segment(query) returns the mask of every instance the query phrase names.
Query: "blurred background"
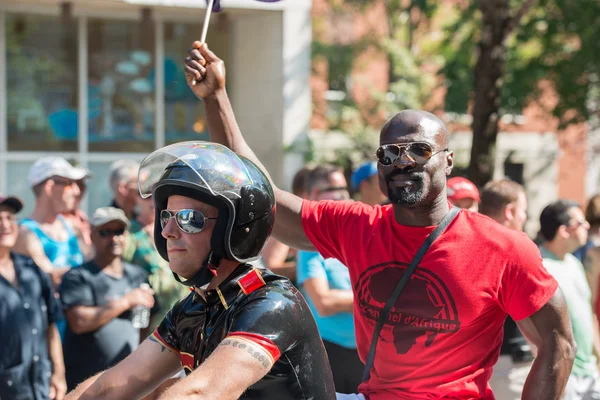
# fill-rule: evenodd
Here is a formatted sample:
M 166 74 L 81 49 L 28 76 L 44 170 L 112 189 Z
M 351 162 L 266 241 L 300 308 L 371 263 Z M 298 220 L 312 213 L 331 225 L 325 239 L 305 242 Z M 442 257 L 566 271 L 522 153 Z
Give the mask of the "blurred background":
M 289 189 L 294 173 L 306 163 L 331 162 L 342 166 L 349 175 L 363 160 L 374 160 L 378 131 L 390 114 L 408 107 L 432 111 L 449 125 L 456 166 L 454 175 L 467 177 L 479 186 L 493 178 L 508 177 L 524 185 L 530 202 L 527 230 L 532 236 L 538 230 L 537 217 L 543 206 L 556 198 L 568 198 L 583 203 L 600 189 L 600 49 L 600 3 L 596 0 L 497 0 L 493 1 L 441 0 L 289 0 L 271 4 L 242 0 L 222 0 L 224 11 L 213 16 L 206 42 L 227 63 L 228 89 L 239 122 L 247 138 L 278 184 Z M 0 0 L 0 192 L 18 195 L 26 201 L 26 216 L 35 202 L 26 180 L 28 168 L 42 155 L 57 154 L 91 170 L 95 178 L 81 207 L 88 213 L 110 201 L 109 166 L 115 160 L 129 158 L 138 161 L 154 149 L 181 140 L 208 139 L 202 105 L 188 90 L 183 73 L 183 60 L 192 42 L 200 37 L 205 9 L 203 0 Z

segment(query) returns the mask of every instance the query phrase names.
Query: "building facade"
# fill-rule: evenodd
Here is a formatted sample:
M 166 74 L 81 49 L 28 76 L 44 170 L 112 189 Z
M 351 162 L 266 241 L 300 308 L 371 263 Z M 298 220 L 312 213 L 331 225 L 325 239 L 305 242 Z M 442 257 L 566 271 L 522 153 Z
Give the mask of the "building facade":
M 108 169 L 113 161 L 124 158 L 141 160 L 150 152 L 165 145 L 187 140 L 206 140 L 208 136 L 202 104 L 187 87 L 183 71 L 183 61 L 192 42 L 200 38 L 205 12 L 205 1 L 196 0 L 74 0 L 67 2 L 55 0 L 0 0 L 0 192 L 21 196 L 26 202 L 25 215 L 33 204 L 33 194 L 27 184 L 27 172 L 32 163 L 42 155 L 60 155 L 91 170 L 93 175 L 84 204 L 84 210 L 91 211 L 110 202 L 111 195 L 108 184 Z M 311 107 L 310 86 L 311 0 L 285 1 L 271 4 L 246 0 L 222 0 L 223 12 L 213 15 L 207 39 L 212 50 L 225 60 L 227 68 L 228 90 L 240 125 L 246 137 L 279 184 L 284 184 L 294 171 L 285 168 L 285 149 L 296 137 L 306 134 L 310 123 Z

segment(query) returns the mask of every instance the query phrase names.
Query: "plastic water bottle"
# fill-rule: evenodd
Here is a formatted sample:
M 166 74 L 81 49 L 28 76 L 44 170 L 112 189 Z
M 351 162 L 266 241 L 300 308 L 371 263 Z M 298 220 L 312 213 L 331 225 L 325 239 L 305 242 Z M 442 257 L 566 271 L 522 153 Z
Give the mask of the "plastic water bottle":
M 132 324 L 134 328 L 139 329 L 147 328 L 149 324 L 150 318 L 150 309 L 146 307 L 140 305 L 132 308 Z M 146 283 L 142 283 L 140 286 L 141 289 L 150 289 L 150 286 Z

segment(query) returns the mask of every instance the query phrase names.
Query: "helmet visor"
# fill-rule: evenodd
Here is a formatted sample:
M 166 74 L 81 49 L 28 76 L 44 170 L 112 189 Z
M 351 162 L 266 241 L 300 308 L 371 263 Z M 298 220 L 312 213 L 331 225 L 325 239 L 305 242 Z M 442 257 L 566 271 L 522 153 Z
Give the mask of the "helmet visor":
M 154 186 L 163 178 L 196 184 L 206 189 L 214 195 L 228 192 L 239 197 L 240 190 L 243 186 L 253 183 L 252 177 L 246 166 L 238 156 L 226 147 L 218 144 L 200 141 L 192 141 L 173 144 L 157 150 L 146 157 L 141 164 L 138 177 L 139 192 L 143 199 L 151 196 Z M 185 170 L 185 173 L 172 173 L 178 169 Z

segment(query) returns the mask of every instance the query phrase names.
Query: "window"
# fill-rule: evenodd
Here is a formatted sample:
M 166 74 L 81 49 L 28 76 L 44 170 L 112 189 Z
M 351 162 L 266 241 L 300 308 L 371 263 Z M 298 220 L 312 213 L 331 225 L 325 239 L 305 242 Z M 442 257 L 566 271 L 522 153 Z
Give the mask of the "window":
M 7 186 L 7 192 L 11 195 L 16 196 L 22 199 L 24 204 L 24 207 L 18 216 L 20 220 L 28 216 L 33 210 L 35 203 L 35 197 L 33 192 L 28 183 L 28 175 L 30 167 L 33 165 L 33 161 L 28 162 L 11 162 L 7 163 L 7 176 L 10 177 L 10 182 Z
M 184 73 L 184 60 L 191 44 L 201 36 L 202 24 L 164 23 L 164 44 L 165 54 L 164 65 L 165 87 L 165 143 L 170 144 L 186 140 L 208 140 L 208 132 L 202 102 L 192 93 L 187 84 Z M 210 41 L 211 49 L 221 56 L 227 65 L 226 55 L 227 43 L 227 37 L 219 27 L 217 19 L 209 27 L 208 37 Z
M 504 175 L 514 181 L 524 186 L 524 163 L 515 163 L 511 161 L 508 157 L 504 163 Z
M 140 21 L 112 21 L 96 19 L 90 19 L 88 23 L 88 96 L 89 150 L 101 152 L 121 151 L 136 152 L 148 152 L 154 150 L 155 124 L 155 87 L 154 50 L 155 46 L 154 23 L 151 18 Z
M 8 149 L 20 151 L 77 151 L 78 122 L 77 49 L 77 21 L 73 19 L 62 19 L 58 17 L 6 14 L 7 112 Z

